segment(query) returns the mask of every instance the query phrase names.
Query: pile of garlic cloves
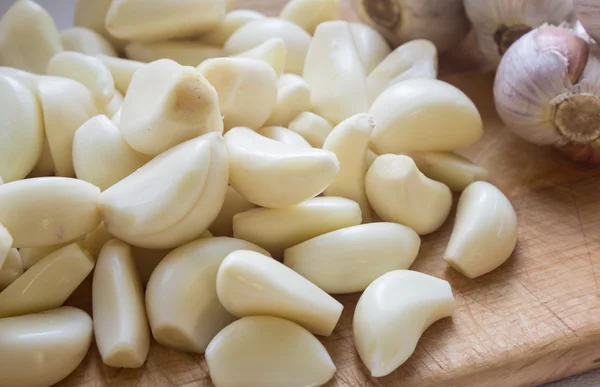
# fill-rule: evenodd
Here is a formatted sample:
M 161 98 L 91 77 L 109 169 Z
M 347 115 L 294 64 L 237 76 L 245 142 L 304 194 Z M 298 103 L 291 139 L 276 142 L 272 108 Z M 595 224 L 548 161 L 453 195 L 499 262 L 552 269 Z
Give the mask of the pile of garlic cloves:
M 109 367 L 138 368 L 146 362 L 151 338 L 172 349 L 205 355 L 211 379 L 216 386 L 318 386 L 330 381 L 337 366 L 316 336 L 330 336 L 345 309 L 333 295 L 362 292 L 352 321 L 357 352 L 374 377 L 389 375 L 411 356 L 423 332 L 438 319 L 451 316 L 456 305 L 449 282 L 408 269 L 418 257 L 422 235 L 433 233 L 445 223 L 452 212 L 453 193 L 460 194 L 454 228 L 442 259 L 467 278 L 478 278 L 504 264 L 517 243 L 517 219 L 511 203 L 499 189 L 485 181 L 488 172 L 455 152 L 480 140 L 484 126 L 475 104 L 459 89 L 437 79 L 437 48 L 430 40 L 413 39 L 392 50 L 382 35 L 368 25 L 338 20 L 338 0 L 291 0 L 276 18 L 252 10 L 232 9 L 232 1 L 78 0 L 73 28 L 59 32 L 47 12 L 32 0 L 18 0 L 0 20 L 0 139 L 0 231 L 0 348 L 0 386 L 49 386 L 67 377 L 81 363 L 94 336 L 102 361 Z M 93 321 L 85 311 L 62 305 L 91 274 Z

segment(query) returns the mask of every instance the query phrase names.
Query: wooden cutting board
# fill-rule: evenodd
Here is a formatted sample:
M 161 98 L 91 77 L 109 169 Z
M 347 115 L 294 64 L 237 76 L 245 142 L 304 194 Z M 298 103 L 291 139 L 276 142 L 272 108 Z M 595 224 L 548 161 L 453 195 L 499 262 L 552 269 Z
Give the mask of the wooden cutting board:
M 519 218 L 519 241 L 515 252 L 509 261 L 495 272 L 471 281 L 448 267 L 441 257 L 448 240 L 454 219 L 449 219 L 441 230 L 424 238 L 421 252 L 412 268 L 447 280 L 451 283 L 458 306 L 453 317 L 437 322 L 424 333 L 414 354 L 404 365 L 387 377 L 375 379 L 370 377 L 354 349 L 351 322 L 358 294 L 337 297 L 345 306 L 340 322 L 332 335 L 321 339 L 339 369 L 328 386 L 347 386 L 533 386 L 600 366 L 600 169 L 574 165 L 555 151 L 534 146 L 517 139 L 502 124 L 495 112 L 491 93 L 493 75 L 469 73 L 442 77 L 466 92 L 480 109 L 485 125 L 485 135 L 478 144 L 462 152 L 490 170 L 489 180 L 507 194 L 515 207 Z M 173 351 L 153 342 L 145 367 L 134 370 L 113 369 L 103 365 L 96 348 L 92 347 L 82 365 L 58 386 L 212 386 L 203 356 Z M 276 14 L 284 0 L 238 0 L 239 5 Z M 68 302 L 91 312 L 89 279 Z M 464 68 L 470 57 L 458 54 L 447 60 L 446 68 Z M 352 18 L 345 3 L 345 16 Z

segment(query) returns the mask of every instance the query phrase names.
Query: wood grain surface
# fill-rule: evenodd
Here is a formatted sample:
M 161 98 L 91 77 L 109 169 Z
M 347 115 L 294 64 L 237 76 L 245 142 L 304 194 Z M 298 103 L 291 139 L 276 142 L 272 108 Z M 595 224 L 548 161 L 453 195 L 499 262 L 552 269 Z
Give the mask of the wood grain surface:
M 354 349 L 351 322 L 358 294 L 336 297 L 345 308 L 338 326 L 330 337 L 320 338 L 332 357 L 338 369 L 329 386 L 533 386 L 600 366 L 600 169 L 578 166 L 566 160 L 556 151 L 530 145 L 516 138 L 503 126 L 495 112 L 491 93 L 493 78 L 492 74 L 468 73 L 442 77 L 466 92 L 480 109 L 485 122 L 485 134 L 480 143 L 461 152 L 489 169 L 489 180 L 506 193 L 515 207 L 519 220 L 519 241 L 515 252 L 508 262 L 496 271 L 474 280 L 469 280 L 448 267 L 441 257 L 448 240 L 453 221 L 449 219 L 441 230 L 424 238 L 422 248 L 412 268 L 448 280 L 451 284 L 458 303 L 454 317 L 438 321 L 424 333 L 414 354 L 404 365 L 387 377 L 372 379 Z M 174 351 L 153 343 L 145 366 L 135 370 L 114 369 L 104 366 L 94 346 L 81 366 L 58 386 L 212 386 L 203 356 Z M 89 278 L 68 302 L 91 312 Z M 240 5 L 276 14 L 283 1 L 237 0 Z M 449 58 L 449 68 L 465 59 Z

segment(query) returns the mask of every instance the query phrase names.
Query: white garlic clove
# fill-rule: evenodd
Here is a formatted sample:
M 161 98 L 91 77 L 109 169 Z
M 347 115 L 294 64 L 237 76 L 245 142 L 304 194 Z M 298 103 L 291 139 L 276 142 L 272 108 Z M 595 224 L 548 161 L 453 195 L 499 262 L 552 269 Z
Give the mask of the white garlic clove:
M 217 275 L 217 292 L 219 300 L 226 310 L 235 316 L 242 317 L 257 315 L 264 315 L 284 318 L 300 325 L 315 334 L 330 336 L 341 315 L 343 305 L 312 283 L 286 266 L 271 258 L 256 252 L 245 250 L 238 250 L 230 254 L 223 260 Z
M 574 0 L 574 10 L 579 21 L 584 28 L 586 33 L 590 35 L 596 42 L 600 41 L 600 24 L 599 20 L 600 16 L 600 8 L 595 0 Z
M 0 74 L 10 77 L 14 79 L 30 90 L 37 98 L 38 96 L 38 90 L 37 83 L 38 75 L 27 71 L 20 70 L 16 68 L 10 67 L 0 66 Z
M 57 53 L 63 49 L 57 28 L 51 16 L 39 5 L 33 1 L 23 0 L 14 3 L 6 12 L 0 21 L 0 65 L 13 67 L 39 74 L 44 74 L 49 60 Z
M 249 242 L 231 238 L 220 237 L 195 240 L 174 250 L 159 263 L 149 280 L 146 292 L 146 302 L 149 320 L 154 338 L 161 344 L 181 350 L 203 353 L 209 343 L 217 333 L 235 319 L 221 304 L 217 295 L 217 273 L 222 262 L 229 253 L 238 250 L 249 250 L 267 254 L 265 250 Z
M 217 133 L 210 133 L 178 145 L 161 154 L 127 177 L 100 194 L 99 205 L 103 219 L 110 233 L 129 243 L 140 247 L 162 249 L 175 247 L 195 238 L 205 231 L 216 217 L 223 204 L 227 187 L 228 177 L 227 153 L 221 136 Z
M 333 129 L 333 125 L 326 119 L 314 113 L 306 111 L 301 113 L 288 124 L 289 129 L 299 134 L 315 148 L 322 148 L 326 138 Z
M 212 382 L 221 387 L 257 386 L 266 387 L 288 386 L 294 387 L 323 385 L 333 377 L 336 368 L 325 347 L 309 332 L 298 325 L 280 318 L 264 316 L 254 316 L 241 319 L 224 328 L 211 342 L 205 354 Z
M 139 42 L 129 43 L 125 48 L 126 55 L 130 59 L 143 62 L 151 62 L 163 59 L 170 59 L 184 66 L 190 66 L 195 67 L 207 59 L 225 56 L 224 52 L 220 46 L 209 45 L 198 41 L 188 40 L 183 40 L 179 41 L 171 41 L 143 43 Z
M 301 113 L 311 109 L 311 94 L 309 86 L 302 77 L 294 74 L 283 74 L 279 79 L 278 84 L 277 101 L 268 120 L 265 125 L 268 126 L 286 126 L 296 117 Z
M 378 157 L 368 170 L 365 181 L 367 195 L 369 202 L 379 217 L 385 221 L 399 223 L 410 227 L 420 235 L 428 234 L 438 229 L 448 217 L 452 204 L 452 194 L 449 188 L 441 183 L 427 178 L 416 166 L 413 160 L 407 156 L 386 154 Z
M 233 237 L 233 219 L 235 215 L 255 208 L 256 206 L 247 200 L 232 187 L 228 185 L 224 203 L 221 210 L 209 228 L 210 232 L 216 236 L 222 236 Z
M 55 177 L 39 177 L 0 185 L 0 222 L 10 233 L 13 238 L 13 247 L 33 247 L 44 246 L 73 241 L 83 236 L 94 229 L 100 222 L 100 218 L 97 203 L 100 190 L 91 184 L 76 179 Z
M 443 257 L 451 266 L 464 275 L 470 278 L 475 278 L 491 271 L 503 264 L 510 256 L 517 244 L 517 218 L 511 203 L 501 191 L 487 182 L 475 182 L 465 189 L 460 198 L 458 205 L 455 223 L 451 237 Z
M 38 88 L 43 114 L 46 136 L 53 162 L 56 175 L 70 177 L 75 176 L 72 153 L 74 135 L 77 129 L 90 118 L 98 114 L 92 95 L 88 89 L 80 83 L 70 79 L 59 77 L 46 76 L 38 78 Z
M 114 237 L 108 230 L 104 222 L 101 222 L 94 230 L 86 235 L 84 239 L 84 243 L 85 247 L 90 253 L 94 259 L 97 259 L 105 243 L 114 238 Z
M 11 248 L 8 252 L 4 261 L 0 267 L 0 292 L 7 287 L 23 274 L 24 270 L 23 264 L 18 250 L 15 248 Z
M 455 307 L 455 303 L 450 284 L 446 281 L 418 272 L 407 270 L 396 270 L 383 275 L 370 284 L 358 301 L 353 320 L 354 341 L 359 355 L 373 377 L 381 377 L 389 374 L 401 365 L 412 355 L 421 336 L 426 329 L 439 319 L 451 316 Z
M 104 111 L 105 113 L 108 117 L 112 117 L 118 113 L 119 113 L 124 100 L 124 96 L 120 91 L 116 90 L 115 91 L 113 97 L 109 103 L 104 107 Z
M 267 16 L 259 12 L 253 10 L 243 9 L 237 9 L 226 14 L 222 22 L 217 26 L 199 37 L 199 40 L 204 43 L 219 46 L 223 46 L 233 33 L 246 24 L 253 21 L 263 19 Z
M 13 243 L 13 239 L 8 230 L 0 223 L 0 269 L 1 269 L 9 251 L 12 247 Z
M 340 171 L 324 192 L 324 196 L 338 196 L 353 200 L 359 204 L 362 212 L 362 220 L 365 224 L 370 222 L 372 210 L 367 199 L 365 188 L 365 177 L 368 169 L 367 160 L 367 155 L 371 133 L 377 124 L 372 116 L 363 113 L 350 117 L 339 124 L 330 132 L 322 148 L 335 153 L 340 165 Z
M 405 43 L 397 48 L 383 59 L 368 75 L 366 80 L 369 99 L 371 103 L 386 89 L 402 81 L 409 79 L 423 78 L 436 79 L 437 77 L 438 64 L 437 51 L 434 44 L 429 41 L 422 39 L 417 39 L 412 41 Z
M 154 157 L 178 144 L 209 132 L 223 133 L 223 126 L 216 89 L 193 67 L 182 66 L 171 60 L 163 59 L 146 65 L 135 72 L 123 103 L 119 126 L 126 140 L 135 151 Z
M 400 153 L 410 151 L 451 151 L 468 146 L 476 142 L 482 135 L 482 119 L 475 105 L 464 93 L 457 88 L 447 83 L 433 79 L 410 79 L 401 82 L 389 88 L 378 97 L 371 107 L 369 112 L 378 124 L 372 134 L 372 142 L 378 154 L 392 153 Z
M 363 68 L 366 75 L 370 73 L 390 54 L 391 50 L 384 38 L 373 28 L 363 23 L 349 23 L 349 28 L 357 51 L 360 57 Z
M 270 38 L 263 43 L 249 50 L 236 55 L 238 57 L 242 57 L 261 60 L 270 64 L 275 71 L 278 77 L 284 72 L 287 55 L 287 47 L 284 40 L 280 38 Z
M 60 36 L 61 42 L 65 50 L 78 52 L 89 56 L 103 55 L 117 57 L 118 55 L 110 43 L 100 34 L 90 29 L 83 27 L 73 27 L 61 31 Z
M 271 139 L 277 141 L 293 146 L 303 148 L 312 148 L 312 146 L 300 135 L 295 132 L 288 129 L 284 127 L 278 126 L 268 126 L 257 130 L 257 133 L 263 136 Z
M 134 73 L 140 68 L 143 67 L 144 63 L 133 60 L 126 59 L 102 55 L 97 55 L 97 58 L 108 68 L 112 75 L 116 88 L 124 94 L 126 93 Z
M 106 28 L 111 35 L 123 39 L 137 41 L 157 41 L 175 38 L 184 38 L 198 35 L 215 27 L 222 22 L 226 12 L 225 2 L 221 0 L 173 0 L 166 2 L 155 2 L 149 3 L 144 0 L 113 0 L 106 16 Z
M 94 260 L 86 250 L 82 250 L 76 242 L 53 252 L 41 260 L 19 277 L 0 293 L 0 318 L 39 312 L 61 306 L 90 273 L 94 267 Z
M 152 273 L 165 256 L 170 253 L 173 249 L 163 249 L 159 250 L 140 248 L 132 245 L 132 253 L 136 268 L 141 281 L 144 287 L 147 285 Z
M 280 17 L 293 23 L 301 27 L 307 32 L 312 35 L 319 24 L 337 19 L 339 12 L 339 0 L 292 0 L 287 2 L 280 12 Z
M 230 178 L 230 184 L 245 198 L 256 205 L 272 208 L 282 208 L 298 204 L 319 194 L 332 182 L 339 170 L 339 163 L 336 157 L 332 152 L 313 148 L 300 148 L 282 143 L 262 136 L 248 128 L 239 127 L 231 130 L 224 136 L 227 149 L 229 154 Z
M 104 190 L 125 178 L 149 161 L 149 157 L 138 153 L 131 148 L 124 138 L 120 130 L 105 115 L 98 115 L 88 120 L 76 131 L 73 141 L 73 163 L 77 178 L 91 183 Z
M 106 66 L 97 58 L 75 52 L 67 51 L 56 54 L 48 64 L 47 75 L 69 78 L 79 82 L 89 89 L 97 105 L 103 107 L 107 105 L 113 97 L 115 92 L 115 87 L 112 75 Z
M 314 112 L 336 124 L 356 114 L 366 112 L 368 108 L 366 85 L 366 79 L 360 56 L 356 48 L 350 28 L 350 24 L 344 21 L 324 22 L 317 27 L 306 56 L 306 62 L 303 75 L 311 90 L 311 99 Z
M 45 136 L 43 140 L 43 146 L 41 155 L 36 164 L 27 177 L 38 177 L 53 176 L 55 172 L 54 164 L 47 137 Z
M 21 258 L 21 262 L 24 270 L 28 270 L 29 269 L 38 262 L 47 256 L 51 253 L 68 245 L 72 242 L 66 242 L 53 245 L 36 247 L 24 247 L 19 249 L 19 253 Z M 90 249 L 89 248 L 86 243 L 86 248 Z M 98 255 L 91 255 L 95 257 Z
M 108 40 L 115 49 L 121 53 L 126 43 L 126 41 L 117 38 L 113 36 L 106 30 L 105 21 L 112 0 L 77 0 L 75 4 L 74 17 L 74 25 L 87 28 L 96 32 Z
M 0 75 L 0 115 L 2 119 L 0 126 L 0 137 L 4 140 L 0 140 L 0 176 L 5 182 L 9 182 L 25 178 L 35 166 L 43 151 L 44 129 L 41 109 L 35 95 L 23 84 L 9 76 Z
M 63 307 L 40 313 L 23 316 L 0 319 L 0 347 L 4 349 L 0 353 L 0 385 L 7 387 L 14 387 L 27 386 L 36 387 L 51 386 L 65 378 L 76 369 L 86 356 L 92 340 L 92 320 L 86 312 L 72 307 Z
M 237 126 L 245 126 L 255 129 L 262 127 L 270 115 L 277 101 L 277 75 L 271 66 L 265 62 L 246 58 L 217 58 L 204 61 L 198 68 L 198 72 L 210 82 L 217 92 L 220 110 L 223 117 L 225 131 Z
M 286 62 L 284 71 L 296 74 L 302 74 L 306 56 L 311 39 L 310 35 L 297 25 L 286 20 L 278 18 L 267 18 L 249 22 L 234 32 L 224 45 L 224 48 L 228 55 L 235 55 L 251 49 L 263 43 L 272 38 L 280 38 L 284 40 L 287 48 Z
M 461 192 L 469 185 L 474 182 L 487 179 L 487 170 L 484 168 L 473 163 L 466 158 L 454 153 L 440 152 L 411 152 L 406 155 L 411 157 L 420 171 L 429 178 L 447 185 L 452 191 Z
M 233 219 L 233 229 L 235 237 L 252 242 L 268 250 L 274 258 L 282 258 L 284 250 L 298 244 L 323 234 L 336 230 L 361 224 L 361 212 L 359 206 L 351 200 L 335 197 L 317 197 L 291 207 L 273 209 L 265 208 L 254 209 L 235 215 Z
M 364 291 L 375 279 L 388 272 L 401 269 L 408 269 L 414 261 L 419 251 L 421 241 L 418 235 L 410 228 L 394 223 L 380 222 L 344 228 L 321 235 L 289 248 L 284 252 L 284 264 L 327 292 L 331 294 L 339 294 L 359 292 Z
M 144 295 L 141 283 L 136 270 L 130 246 L 114 238 L 105 244 L 98 258 L 94 272 L 92 287 L 92 299 L 95 340 L 100 354 L 104 363 L 110 367 L 125 368 L 138 368 L 143 365 L 148 354 L 150 342 L 150 335 L 144 303 Z
M 379 155 L 369 149 L 367 152 L 367 163 L 369 169 L 373 163 Z

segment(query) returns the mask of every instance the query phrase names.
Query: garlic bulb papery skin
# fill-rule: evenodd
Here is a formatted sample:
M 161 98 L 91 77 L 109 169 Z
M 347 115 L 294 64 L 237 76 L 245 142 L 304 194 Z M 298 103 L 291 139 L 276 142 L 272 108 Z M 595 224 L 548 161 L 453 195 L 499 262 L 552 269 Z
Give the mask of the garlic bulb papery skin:
M 94 260 L 86 250 L 82 250 L 78 243 L 73 243 L 50 254 L 41 260 L 19 277 L 0 293 L 0 318 L 39 312 L 61 306 L 75 290 L 85 279 L 94 267 Z
M 199 37 L 199 40 L 204 43 L 219 46 L 223 46 L 233 33 L 247 23 L 257 20 L 266 19 L 265 15 L 257 11 L 245 9 L 237 9 L 239 10 L 234 10 L 226 14 L 222 22 L 216 27 Z
M 105 23 L 106 16 L 113 0 L 77 0 L 75 4 L 74 17 L 74 25 L 90 29 L 101 35 L 110 42 L 113 47 L 120 53 L 122 53 L 124 47 L 127 42 L 117 38 L 108 33 Z
M 146 303 L 148 315 L 154 338 L 163 345 L 190 352 L 203 353 L 209 343 L 218 332 L 236 319 L 228 312 L 221 304 L 217 295 L 217 273 L 222 262 L 231 252 L 238 250 L 249 250 L 268 255 L 265 250 L 249 242 L 225 237 L 195 240 L 172 251 L 160 262 L 150 277 L 146 292 Z
M 585 29 L 585 32 L 591 36 L 596 42 L 600 42 L 600 6 L 597 1 L 591 0 L 574 0 L 574 8 L 577 19 Z
M 324 192 L 324 196 L 338 196 L 353 200 L 360 205 L 363 223 L 370 223 L 372 211 L 365 192 L 365 177 L 368 169 L 367 160 L 367 154 L 371 134 L 376 125 L 375 121 L 372 116 L 363 113 L 350 117 L 339 124 L 330 132 L 322 148 L 336 154 L 340 165 L 340 171 Z
M 235 56 L 239 57 L 255 59 L 264 61 L 272 66 L 276 73 L 277 77 L 280 77 L 284 71 L 287 58 L 287 47 L 284 40 L 280 38 L 272 38 L 267 40 L 263 43 L 249 50 Z
M 0 222 L 10 233 L 13 239 L 13 248 L 47 246 L 77 240 L 97 227 L 100 222 L 100 218 L 97 203 L 100 190 L 92 184 L 76 179 L 56 177 L 39 177 L 11 182 L 0 186 Z
M 171 60 L 163 59 L 146 65 L 135 72 L 122 106 L 119 127 L 130 146 L 138 152 L 154 157 L 178 144 L 209 132 L 223 133 L 223 126 L 217 93 L 214 87 L 193 67 L 182 66 Z
M 170 59 L 184 66 L 190 66 L 195 67 L 207 59 L 225 56 L 223 49 L 219 46 L 210 45 L 194 40 L 182 40 L 180 41 L 167 41 L 143 43 L 139 42 L 129 43 L 125 48 L 126 55 L 130 59 L 143 62 L 151 62 L 163 59 Z
M 387 154 L 380 156 L 373 162 L 366 175 L 366 191 L 369 202 L 378 216 L 385 221 L 399 223 L 410 227 L 420 235 L 432 233 L 442 225 L 449 215 L 452 204 L 452 193 L 446 185 L 428 178 L 419 170 L 412 159 L 408 156 Z
M 138 368 L 143 365 L 149 352 L 150 340 L 150 335 L 144 302 L 144 294 L 140 280 L 137 273 L 130 246 L 116 239 L 107 242 L 102 249 L 97 261 L 93 276 L 92 291 L 92 299 L 95 340 L 104 363 L 110 367 L 125 368 Z
M 307 53 L 303 76 L 310 88 L 312 105 L 314 112 L 336 124 L 356 114 L 366 112 L 368 108 L 368 100 L 366 86 L 366 79 L 361 59 L 356 47 L 350 27 L 350 23 L 343 21 L 324 22 L 318 26 Z
M 301 113 L 311 109 L 311 94 L 309 86 L 302 77 L 294 74 L 283 74 L 278 81 L 277 101 L 274 106 L 270 116 L 264 126 L 286 126 L 296 117 Z
M 302 136 L 295 132 L 291 130 L 284 127 L 278 126 L 268 126 L 257 130 L 257 133 L 270 139 L 284 143 L 293 146 L 304 148 L 313 148 Z
M 226 131 L 237 126 L 246 126 L 253 129 L 257 129 L 263 126 L 271 114 L 277 102 L 277 75 L 274 69 L 265 62 L 247 58 L 217 58 L 207 60 L 197 67 L 198 72 L 210 82 L 217 92 L 220 111 L 223 116 L 223 124 Z
M 284 264 L 327 292 L 331 294 L 340 294 L 364 291 L 375 279 L 390 271 L 410 268 L 418 253 L 421 243 L 420 237 L 410 228 L 394 223 L 380 222 L 349 227 L 327 233 L 286 249 L 284 255 Z
M 110 43 L 100 34 L 90 29 L 82 27 L 71 27 L 60 32 L 61 43 L 65 50 L 78 52 L 89 56 L 103 55 L 117 57 L 117 53 Z
M 237 317 L 243 317 L 257 315 L 263 315 L 283 318 L 299 324 L 314 334 L 330 336 L 341 315 L 344 306 L 308 280 L 274 259 L 254 251 L 238 250 L 228 255 L 219 268 L 217 276 L 217 292 L 220 302 L 229 312 Z
M 14 3 L 6 12 L 0 21 L 0 65 L 12 67 L 39 74 L 44 74 L 48 63 L 55 54 L 63 50 L 58 30 L 51 16 L 39 5 L 33 1 L 23 0 Z
M 349 23 L 349 26 L 352 37 L 363 66 L 364 71 L 367 75 L 377 67 L 381 61 L 389 55 L 391 50 L 384 38 L 373 28 L 363 23 Z
M 145 63 L 137 61 L 103 55 L 97 55 L 97 58 L 108 68 L 112 75 L 116 87 L 121 93 L 125 94 L 127 91 L 132 78 L 135 71 L 142 67 Z
M 232 187 L 228 186 L 224 202 L 221 210 L 209 228 L 209 231 L 216 236 L 220 236 L 233 237 L 233 219 L 236 214 L 245 212 L 252 209 L 256 208 L 256 206 L 250 202 L 241 195 Z
M 105 25 L 110 34 L 121 39 L 137 41 L 157 41 L 175 38 L 182 38 L 196 36 L 217 26 L 223 21 L 226 11 L 226 5 L 224 0 L 174 0 L 148 3 L 144 0 L 113 0 L 106 16 Z
M 196 238 L 206 230 L 219 213 L 225 198 L 229 175 L 228 171 L 227 154 L 221 135 L 217 133 L 210 133 L 178 145 L 161 154 L 127 177 L 103 192 L 98 201 L 103 220 L 112 235 L 135 246 L 158 249 L 173 248 Z
M 437 51 L 434 44 L 429 41 L 422 39 L 417 39 L 401 45 L 379 62 L 373 71 L 369 73 L 366 80 L 370 103 L 376 100 L 383 91 L 399 82 L 409 79 L 424 78 L 437 79 L 438 65 Z
M 24 270 L 23 264 L 18 250 L 15 248 L 11 248 L 8 252 L 4 261 L 0 267 L 0 292 L 7 287 L 23 274 Z
M 288 124 L 289 129 L 299 134 L 314 148 L 322 148 L 323 145 L 327 137 L 333 129 L 332 123 L 320 116 L 311 112 L 307 111 L 301 113 Z
M 459 89 L 447 83 L 438 80 L 421 78 L 402 81 L 389 88 L 378 97 L 370 108 L 369 114 L 373 116 L 377 125 L 373 131 L 371 140 L 374 147 L 374 151 L 379 154 L 392 153 L 396 154 L 411 151 L 451 151 L 468 146 L 476 142 L 483 134 L 483 126 L 481 117 L 474 103 Z
M 86 356 L 92 340 L 92 320 L 86 312 L 72 307 L 63 307 L 40 313 L 0 319 L 0 347 L 4 350 L 0 351 L 0 384 L 4 387 L 19 387 L 23 386 L 40 387 L 51 386 L 65 378 L 76 369 Z
M 254 209 L 235 215 L 233 219 L 233 229 L 235 237 L 255 243 L 269 251 L 274 258 L 282 259 L 284 250 L 315 237 L 335 230 L 360 224 L 362 219 L 360 208 L 355 201 L 338 197 L 317 197 L 294 206 L 276 209 L 262 208 Z
M 8 230 L 0 223 L 0 270 L 4 262 L 9 251 L 12 247 L 13 239 Z
M 286 62 L 284 71 L 289 73 L 302 74 L 306 56 L 311 40 L 311 36 L 299 26 L 286 20 L 278 18 L 267 18 L 249 22 L 234 32 L 224 45 L 225 52 L 229 55 L 236 55 L 249 50 L 272 38 L 280 38 L 284 40 L 287 48 Z
M 442 183 L 449 187 L 453 192 L 461 192 L 473 182 L 478 181 L 486 180 L 488 171 L 484 168 L 475 164 L 466 158 L 455 153 L 443 152 L 411 152 L 406 155 L 412 158 L 419 170 L 426 176 L 431 179 Z
M 396 270 L 383 275 L 370 284 L 358 301 L 353 320 L 354 341 L 359 355 L 373 377 L 380 377 L 388 375 L 401 365 L 412 355 L 421 336 L 428 327 L 438 320 L 452 315 L 455 307 L 455 302 L 450 284 L 446 281 L 419 272 L 407 270 Z
M 49 255 L 51 253 L 63 247 L 67 246 L 70 242 L 47 246 L 34 247 L 26 248 L 20 248 L 19 251 L 20 256 L 22 265 L 24 270 L 27 270 L 42 259 Z M 89 251 L 89 246 L 86 242 L 85 246 Z M 97 257 L 97 253 L 96 255 L 90 252 L 93 257 Z M 87 234 L 89 235 L 93 233 Z
M 574 23 L 573 1 L 553 0 L 514 0 L 510 1 L 472 0 L 464 0 L 464 6 L 468 16 L 473 25 L 479 48 L 488 62 L 495 68 L 510 46 L 526 33 L 545 23 L 559 25 L 565 22 L 569 24 Z M 533 59 L 536 56 L 530 55 Z
M 299 26 L 312 35 L 319 24 L 337 19 L 339 14 L 339 0 L 291 0 L 285 4 L 280 13 L 280 18 L 287 20 Z
M 475 182 L 465 189 L 459 200 L 455 224 L 447 247 L 443 257 L 453 268 L 469 278 L 475 278 L 485 274 L 495 269 L 501 265 L 509 258 L 517 243 L 517 218 L 515 211 L 510 202 L 500 190 L 487 182 Z
M 511 46 L 504 56 L 498 68 L 494 86 L 494 96 L 496 108 L 501 118 L 509 129 L 529 142 L 541 145 L 552 145 L 561 149 L 571 158 L 576 161 L 600 164 L 600 150 L 599 146 L 600 128 L 597 117 L 600 110 L 600 54 L 595 46 L 591 46 L 582 38 L 569 29 L 551 26 L 542 26 L 524 36 Z
M 441 53 L 455 48 L 467 35 L 470 29 L 470 24 L 468 20 L 461 0 L 353 0 L 354 7 L 361 18 L 378 29 L 381 34 L 395 46 L 416 39 L 427 39 L 434 43 Z
M 336 367 L 324 346 L 309 332 L 297 324 L 280 318 L 265 316 L 244 317 L 234 322 L 222 330 L 211 342 L 206 351 L 206 358 L 212 382 L 218 387 L 278 387 L 283 386 L 292 387 L 321 386 L 331 379 L 336 371 Z
M 25 85 L 10 76 L 0 75 L 0 98 L 2 102 L 0 106 L 0 114 L 2 121 L 0 128 L 0 176 L 5 183 L 25 178 L 35 166 L 43 151 L 44 131 L 42 112 L 36 97 Z
M 249 201 L 259 206 L 271 208 L 285 208 L 302 202 L 316 196 L 325 190 L 339 172 L 339 163 L 334 153 L 320 149 L 293 146 L 261 136 L 249 128 L 237 127 L 226 133 L 224 137 L 229 157 L 230 185 Z

